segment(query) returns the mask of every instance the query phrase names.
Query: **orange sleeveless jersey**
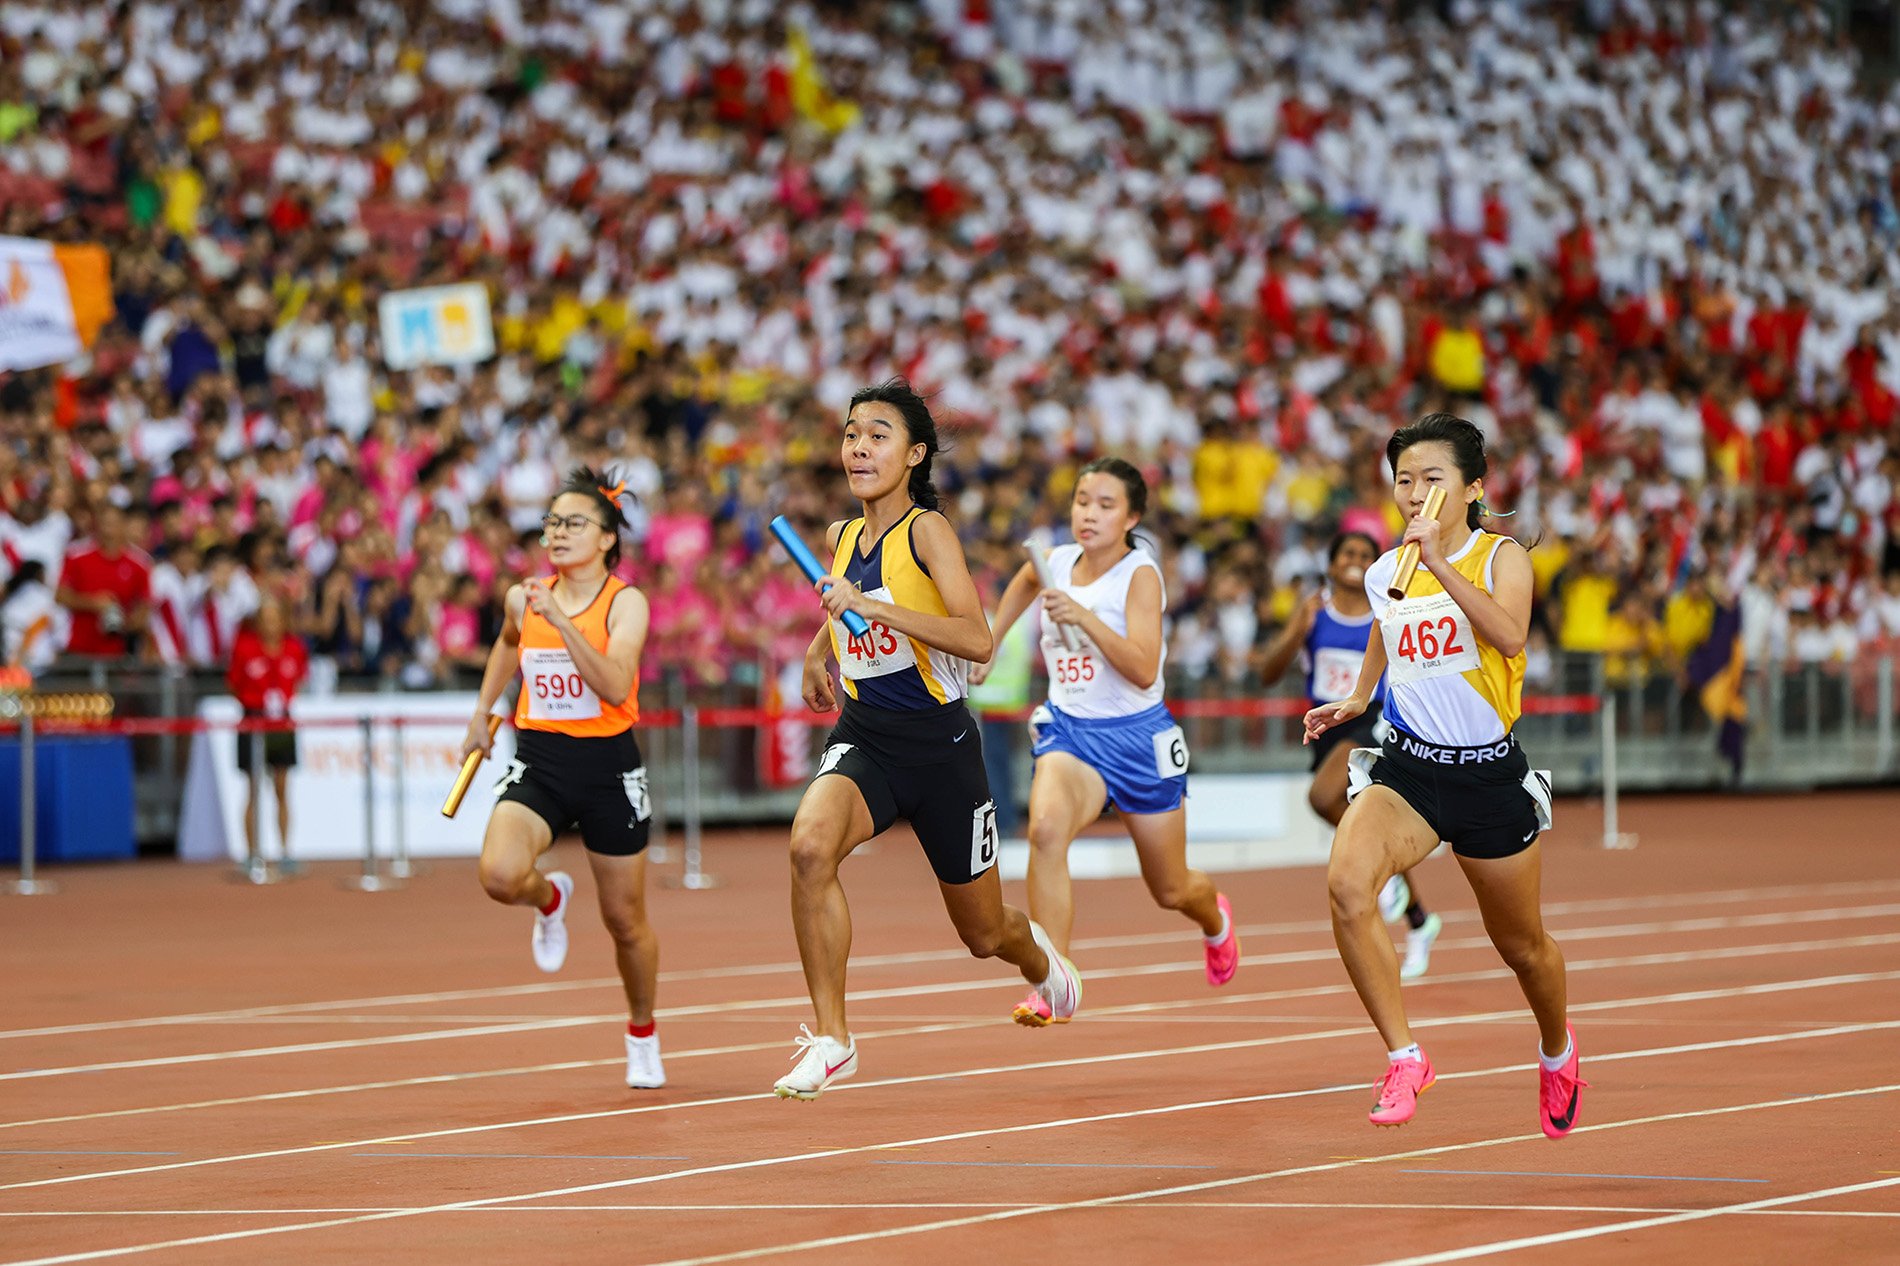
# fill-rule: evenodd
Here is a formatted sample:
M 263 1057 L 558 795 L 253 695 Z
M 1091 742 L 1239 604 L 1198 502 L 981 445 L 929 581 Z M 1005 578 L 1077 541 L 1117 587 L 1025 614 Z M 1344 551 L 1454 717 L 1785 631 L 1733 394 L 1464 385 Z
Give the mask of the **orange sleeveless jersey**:
M 637 684 L 623 705 L 606 704 L 583 680 L 559 633 L 547 619 L 527 607 L 522 614 L 519 649 L 523 682 L 515 717 L 515 728 L 586 737 L 614 736 L 628 730 L 638 721 Z M 617 594 L 628 586 L 610 575 L 589 607 L 571 618 L 591 646 L 604 652 L 608 643 L 607 615 Z M 551 589 L 557 577 L 549 577 L 544 581 Z

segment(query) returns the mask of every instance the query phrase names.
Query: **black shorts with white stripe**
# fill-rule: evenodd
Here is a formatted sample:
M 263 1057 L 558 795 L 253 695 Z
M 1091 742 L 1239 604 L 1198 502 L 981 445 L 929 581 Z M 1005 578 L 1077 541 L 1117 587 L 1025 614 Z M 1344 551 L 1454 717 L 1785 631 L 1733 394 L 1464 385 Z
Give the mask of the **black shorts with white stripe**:
M 497 800 L 520 803 L 545 820 L 556 837 L 577 827 L 587 851 L 612 857 L 640 854 L 648 845 L 651 811 L 648 776 L 638 744 L 631 730 L 612 736 L 583 737 L 526 729 L 516 732 L 516 757 L 496 785 Z

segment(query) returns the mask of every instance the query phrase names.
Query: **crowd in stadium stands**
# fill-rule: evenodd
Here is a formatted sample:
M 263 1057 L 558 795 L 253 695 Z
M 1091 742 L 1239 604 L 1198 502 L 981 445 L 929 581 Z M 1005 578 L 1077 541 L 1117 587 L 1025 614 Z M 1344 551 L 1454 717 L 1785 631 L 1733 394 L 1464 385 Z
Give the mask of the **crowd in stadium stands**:
M 14 654 L 30 618 L 71 653 L 219 665 L 262 598 L 283 599 L 321 662 L 411 688 L 464 679 L 482 663 L 508 583 L 537 569 L 538 519 L 566 466 L 606 463 L 626 475 L 636 537 L 626 568 L 653 601 L 647 673 L 671 663 L 702 683 L 799 655 L 818 608 L 762 529 L 781 510 L 817 530 L 851 506 L 836 471 L 837 426 L 853 389 L 900 372 L 929 391 L 954 443 L 937 476 L 982 583 L 1000 588 L 1029 528 L 1062 525 L 1073 470 L 1104 451 L 1137 460 L 1156 491 L 1147 528 L 1167 564 L 1174 669 L 1236 684 L 1321 569 L 1335 530 L 1395 536 L 1382 444 L 1395 425 L 1441 406 L 1478 420 L 1495 449 L 1486 498 L 1535 549 L 1538 651 L 1603 652 L 1614 677 L 1671 669 L 1707 638 L 1718 608 L 1737 608 L 1749 662 L 1847 663 L 1900 646 L 1900 90 L 1868 81 L 1817 5 L 1731 6 L 1686 1 L 1224 4 L 1201 0 L 882 0 L 786 5 L 766 0 L 14 0 L 0 10 L 0 233 L 109 246 L 117 316 L 79 364 L 0 376 L 0 544 Z M 500 354 L 477 367 L 389 371 L 379 343 L 378 297 L 395 288 L 468 281 L 490 292 Z

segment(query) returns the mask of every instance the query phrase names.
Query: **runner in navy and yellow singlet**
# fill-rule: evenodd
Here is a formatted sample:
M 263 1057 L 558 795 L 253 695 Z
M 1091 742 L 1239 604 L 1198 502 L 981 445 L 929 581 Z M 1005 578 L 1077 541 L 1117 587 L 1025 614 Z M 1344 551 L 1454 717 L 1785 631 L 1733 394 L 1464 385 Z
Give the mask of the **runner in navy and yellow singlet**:
M 1304 662 L 1307 696 L 1314 706 L 1348 698 L 1358 683 L 1374 618 L 1365 583 L 1366 572 L 1380 554 L 1375 540 L 1362 532 L 1338 534 L 1328 552 L 1327 588 L 1302 602 L 1264 655 L 1259 671 L 1264 685 L 1274 685 L 1298 657 Z M 1386 727 L 1381 718 L 1383 687 L 1381 682 L 1365 712 L 1349 723 L 1330 729 L 1311 743 L 1313 772 L 1308 801 L 1315 813 L 1337 828 L 1347 808 L 1348 758 L 1354 748 L 1378 745 Z M 1425 910 L 1409 873 L 1399 873 L 1390 878 L 1379 893 L 1380 914 L 1390 924 L 1404 917 L 1411 928 L 1400 967 L 1402 979 L 1416 979 L 1428 970 L 1431 951 L 1442 929 L 1442 918 Z
M 1398 550 L 1383 555 L 1367 572 L 1365 586 L 1378 627 L 1351 695 L 1314 708 L 1305 717 L 1309 743 L 1364 714 L 1382 675 L 1386 678 L 1385 718 L 1392 727 L 1381 749 L 1359 748 L 1350 759 L 1351 802 L 1335 837 L 1328 874 L 1334 936 L 1354 986 L 1388 1048 L 1388 1064 L 1370 1120 L 1377 1125 L 1401 1125 L 1414 1115 L 1418 1095 L 1435 1080 L 1431 1064 L 1414 1040 L 1404 1012 L 1395 950 L 1380 925 L 1375 897 L 1385 880 L 1425 859 L 1443 839 L 1450 844 L 1474 890 L 1488 936 L 1517 977 L 1541 1033 L 1540 1117 L 1546 1136 L 1560 1138 L 1575 1125 L 1580 1080 L 1574 1036 L 1568 1027 L 1565 961 L 1540 918 L 1541 833 L 1551 823 L 1548 778 L 1531 769 L 1511 730 L 1520 713 L 1533 580 L 1529 554 L 1515 541 L 1480 529 L 1486 459 L 1482 434 L 1467 420 L 1437 412 L 1395 432 L 1387 446 L 1398 508 L 1411 518 L 1401 541 L 1418 544 L 1420 563 L 1413 575 L 1396 577 Z M 1444 508 L 1435 520 L 1422 517 L 1432 487 L 1445 489 Z M 1395 584 L 1407 594 L 1401 601 L 1387 595 Z
M 632 729 L 638 718 L 639 659 L 648 629 L 648 604 L 642 592 L 614 577 L 625 519 L 618 502 L 622 489 L 584 467 L 573 472 L 542 522 L 553 575 L 522 582 L 508 590 L 504 624 L 490 655 L 464 751 L 489 750 L 488 714 L 518 670 L 523 681 L 515 715 L 516 757 L 495 788 L 499 800 L 487 826 L 480 862 L 482 886 L 495 901 L 537 909 L 531 949 L 541 971 L 560 970 L 569 941 L 565 924 L 574 889 L 572 878 L 559 870 L 543 875 L 535 863 L 561 833 L 578 828 L 595 879 L 603 922 L 612 936 L 630 1015 L 626 1044 L 628 1086 L 657 1089 L 665 1080 L 653 1018 L 659 945 L 645 913 L 646 850 L 651 812 L 646 769 Z
M 852 925 L 837 869 L 854 848 L 902 819 L 910 822 L 937 877 L 947 911 L 972 955 L 1009 961 L 1047 997 L 1055 1015 L 1072 1016 L 1080 1000 L 1080 981 L 1040 928 L 1001 899 L 994 806 L 983 762 L 979 727 L 964 702 L 970 661 L 990 658 L 992 636 L 959 540 L 938 507 L 929 472 L 938 446 L 935 423 L 924 400 L 899 379 L 854 395 L 844 425 L 841 457 L 849 486 L 862 505 L 861 516 L 831 525 L 827 537 L 834 567 L 816 583 L 829 618 L 806 654 L 803 697 L 815 713 L 838 707 L 826 656 L 836 658 L 844 690 L 843 711 L 795 817 L 790 842 L 794 923 L 817 1028 L 802 1027 L 796 1066 L 774 1086 L 780 1098 L 810 1099 L 857 1070 L 857 1054 L 845 1018 L 845 980 Z M 840 618 L 854 610 L 870 624 L 865 637 L 850 636 Z

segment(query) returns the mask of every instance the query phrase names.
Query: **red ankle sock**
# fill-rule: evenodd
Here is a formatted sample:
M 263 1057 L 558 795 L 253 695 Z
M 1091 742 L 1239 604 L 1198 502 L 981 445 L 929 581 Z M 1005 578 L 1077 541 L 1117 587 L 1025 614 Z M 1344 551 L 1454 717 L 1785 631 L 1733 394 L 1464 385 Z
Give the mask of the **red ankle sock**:
M 643 1025 L 634 1024 L 630 1022 L 627 1029 L 629 1036 L 636 1038 L 648 1038 L 655 1034 L 656 1026 L 654 1022 L 650 1021 Z
M 548 905 L 539 909 L 539 913 L 543 916 L 551 916 L 560 908 L 562 897 L 560 887 L 550 884 L 551 889 L 553 893 L 553 897 Z

